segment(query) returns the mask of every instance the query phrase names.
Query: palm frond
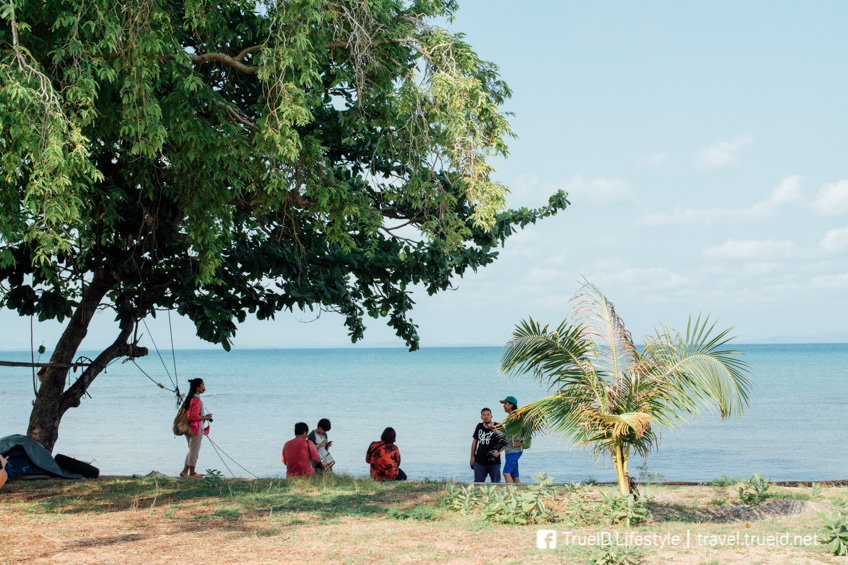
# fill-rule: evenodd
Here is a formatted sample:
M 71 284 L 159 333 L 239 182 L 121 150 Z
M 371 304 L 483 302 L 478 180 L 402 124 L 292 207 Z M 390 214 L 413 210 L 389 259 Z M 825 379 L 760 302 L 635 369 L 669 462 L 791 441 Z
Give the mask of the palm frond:
M 558 390 L 571 387 L 590 388 L 596 396 L 603 394 L 603 389 L 587 356 L 590 345 L 582 336 L 580 328 L 567 325 L 565 321 L 553 331 L 548 331 L 548 326 L 543 327 L 531 318 L 519 323 L 513 333 L 512 339 L 503 346 L 499 369 L 502 374 L 515 376 L 530 373 L 551 390 Z
M 572 397 L 559 394 L 555 394 L 526 405 L 516 410 L 502 422 L 503 429 L 510 435 L 535 435 L 539 433 L 548 432 L 556 433 L 570 440 L 574 443 L 578 443 L 585 438 L 587 431 L 581 424 L 587 412 L 588 404 Z
M 617 381 L 633 374 L 638 356 L 631 334 L 626 329 L 623 322 L 616 312 L 614 306 L 599 289 L 584 278 L 582 289 L 574 296 L 573 319 L 575 324 L 583 328 L 583 337 L 593 344 L 592 352 L 595 369 L 608 371 Z
M 642 356 L 650 359 L 652 367 L 648 380 L 653 382 L 655 387 L 663 390 L 663 396 L 659 403 L 665 406 L 658 414 L 658 421 L 670 426 L 697 415 L 704 409 L 711 410 L 717 409 L 722 418 L 741 414 L 748 407 L 751 388 L 751 381 L 747 364 L 739 358 L 741 351 L 723 348 L 733 338 L 727 337 L 730 329 L 724 330 L 712 336 L 716 323 L 710 324 L 708 316 L 703 322 L 699 316 L 693 324 L 690 316 L 685 336 L 664 326 L 650 339 Z

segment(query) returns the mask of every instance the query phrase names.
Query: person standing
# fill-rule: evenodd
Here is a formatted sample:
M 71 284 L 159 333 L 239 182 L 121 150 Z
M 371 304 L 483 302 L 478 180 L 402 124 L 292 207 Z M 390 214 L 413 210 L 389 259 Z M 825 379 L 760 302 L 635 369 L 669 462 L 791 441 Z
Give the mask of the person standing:
M 328 419 L 324 418 L 318 421 L 316 429 L 310 432 L 306 439 L 314 443 L 320 459 L 318 462 L 312 462 L 312 466 L 319 475 L 324 470 L 330 470 L 335 461 L 331 462 L 325 469 L 322 462 L 329 456 L 328 448 L 332 445 L 332 441 L 328 440 L 327 432 L 331 431 L 331 423 Z
M 371 443 L 366 454 L 366 460 L 371 466 L 370 474 L 374 479 L 379 481 L 394 480 L 402 481 L 407 480 L 407 476 L 404 471 L 400 469 L 401 458 L 399 450 L 395 444 L 396 436 L 395 430 L 391 427 L 387 427 L 381 435 L 381 441 L 376 441 Z
M 188 453 L 186 457 L 183 470 L 180 474 L 181 477 L 203 478 L 201 474 L 195 472 L 196 465 L 203 436 L 209 435 L 209 424 L 203 427 L 205 422 L 212 422 L 212 414 L 206 414 L 201 400 L 196 396 L 205 393 L 205 385 L 202 379 L 198 378 L 189 380 L 190 388 L 183 405 L 186 410 L 189 428 L 185 435 L 188 445 Z
M 316 474 L 311 462 L 320 460 L 317 450 L 314 443 L 307 439 L 309 429 L 307 423 L 299 422 L 294 427 L 294 438 L 284 444 L 281 460 L 286 466 L 286 472 L 287 478 L 296 477 L 310 477 Z
M 472 437 L 470 465 L 474 472 L 474 482 L 485 482 L 487 475 L 493 483 L 499 483 L 501 478 L 500 469 L 501 460 L 500 453 L 505 444 L 497 429 L 497 423 L 492 421 L 492 411 L 488 408 L 483 408 L 481 412 L 482 423 L 477 424 Z
M 504 433 L 504 438 L 506 443 L 504 448 L 505 460 L 503 471 L 503 475 L 506 483 L 520 483 L 519 474 L 518 461 L 523 452 L 524 437 L 518 436 L 509 436 Z M 503 405 L 505 412 L 509 415 L 517 409 L 517 399 L 513 396 L 507 396 L 505 399 L 500 401 Z

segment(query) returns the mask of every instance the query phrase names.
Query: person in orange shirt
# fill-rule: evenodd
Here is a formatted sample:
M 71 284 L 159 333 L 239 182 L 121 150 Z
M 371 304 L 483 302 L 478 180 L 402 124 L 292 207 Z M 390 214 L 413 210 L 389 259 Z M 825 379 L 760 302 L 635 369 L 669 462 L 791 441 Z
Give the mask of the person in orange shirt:
M 391 427 L 387 427 L 382 434 L 380 442 L 372 442 L 366 454 L 366 462 L 371 465 L 370 473 L 373 478 L 380 481 L 391 480 L 406 480 L 407 476 L 400 468 L 401 459 L 399 450 L 395 444 L 396 436 L 395 430 Z
M 0 455 L 0 466 L 2 466 L 2 469 L 0 469 L 0 487 L 7 482 L 8 476 L 5 468 L 8 462 L 6 458 Z
M 312 461 L 320 461 L 320 457 L 314 443 L 307 439 L 309 428 L 306 423 L 300 422 L 295 425 L 294 430 L 295 437 L 284 444 L 281 460 L 286 466 L 286 470 L 287 478 L 298 476 L 303 477 L 310 477 L 316 473 L 312 465 Z

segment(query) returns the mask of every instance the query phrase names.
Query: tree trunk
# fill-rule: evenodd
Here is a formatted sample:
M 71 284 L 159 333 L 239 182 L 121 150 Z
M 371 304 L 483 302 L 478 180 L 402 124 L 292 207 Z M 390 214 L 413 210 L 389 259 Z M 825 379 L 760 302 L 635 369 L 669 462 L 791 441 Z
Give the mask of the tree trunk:
M 132 331 L 132 326 L 122 327 L 119 336 L 113 344 L 106 348 L 66 391 L 65 386 L 68 373 L 68 366 L 49 366 L 41 377 L 41 382 L 31 414 L 27 432 L 28 436 L 40 442 L 51 453 L 58 438 L 58 431 L 61 418 L 69 408 L 79 406 L 82 397 L 91 383 L 110 361 L 118 357 L 129 355 L 142 356 L 147 354 L 146 348 L 133 348 L 127 341 Z M 51 363 L 67 365 L 73 361 L 81 344 L 87 333 L 90 322 L 99 305 L 114 282 L 112 277 L 97 270 L 89 286 L 85 288 L 80 302 L 58 342 L 51 358 Z
M 618 485 L 620 492 L 625 496 L 630 494 L 630 490 L 629 479 L 627 471 L 627 465 L 622 444 L 619 440 L 615 440 L 613 454 L 614 463 L 616 470 Z

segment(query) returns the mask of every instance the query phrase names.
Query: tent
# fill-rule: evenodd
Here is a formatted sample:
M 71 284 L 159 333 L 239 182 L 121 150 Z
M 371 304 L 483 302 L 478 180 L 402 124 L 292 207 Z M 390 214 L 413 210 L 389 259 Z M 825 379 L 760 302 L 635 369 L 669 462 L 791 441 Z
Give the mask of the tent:
M 0 438 L 0 453 L 9 459 L 6 468 L 9 481 L 29 479 L 59 477 L 71 479 L 81 479 L 82 475 L 63 469 L 54 459 L 49 451 L 35 440 L 23 435 L 16 434 Z

